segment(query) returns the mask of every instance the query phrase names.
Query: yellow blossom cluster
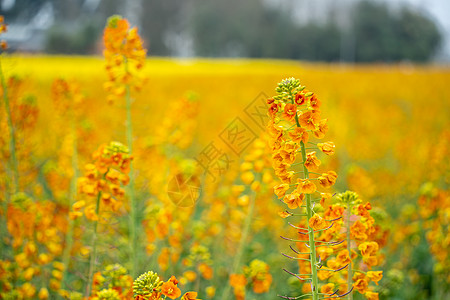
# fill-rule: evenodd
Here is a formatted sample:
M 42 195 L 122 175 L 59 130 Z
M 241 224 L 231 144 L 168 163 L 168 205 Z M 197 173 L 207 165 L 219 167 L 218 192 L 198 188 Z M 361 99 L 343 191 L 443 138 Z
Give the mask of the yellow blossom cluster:
M 146 51 L 143 47 L 137 28 L 131 28 L 127 20 L 117 15 L 109 18 L 105 29 L 103 38 L 105 47 L 104 54 L 106 61 L 106 68 L 108 76 L 108 80 L 104 85 L 105 90 L 109 93 L 107 102 L 114 103 L 117 99 L 125 97 L 126 93 L 130 93 L 129 88 L 136 90 L 140 90 L 145 80 L 140 73 L 145 63 Z
M 127 184 L 130 180 L 128 175 L 130 163 L 132 159 L 127 148 L 119 142 L 112 142 L 108 145 L 102 145 L 93 155 L 94 163 L 85 165 L 85 176 L 80 178 L 78 182 L 78 187 L 80 194 L 87 196 L 84 200 L 80 200 L 74 203 L 72 207 L 71 218 L 76 219 L 84 214 L 88 220 L 95 221 L 99 221 L 100 203 L 103 212 L 109 211 L 116 212 L 122 207 L 124 199 L 125 192 L 122 186 Z

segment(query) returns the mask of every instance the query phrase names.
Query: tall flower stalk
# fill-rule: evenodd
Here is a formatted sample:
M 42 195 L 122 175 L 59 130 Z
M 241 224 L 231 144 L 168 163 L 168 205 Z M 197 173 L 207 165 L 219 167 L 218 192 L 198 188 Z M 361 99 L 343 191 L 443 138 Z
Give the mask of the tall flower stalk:
M 124 97 L 126 108 L 126 137 L 128 149 L 133 152 L 133 138 L 132 115 L 131 111 L 132 101 L 131 92 L 140 90 L 145 79 L 139 74 L 145 62 L 146 52 L 142 45 L 142 41 L 137 32 L 137 28 L 130 28 L 128 21 L 117 15 L 109 18 L 104 33 L 104 42 L 105 46 L 104 55 L 107 63 L 106 68 L 108 76 L 108 80 L 105 84 L 105 89 L 109 92 L 108 101 L 112 103 Z M 130 168 L 130 182 L 128 186 L 128 194 L 130 201 L 130 214 L 129 218 L 130 242 L 130 257 L 132 264 L 131 273 L 133 277 L 137 275 L 137 260 L 138 256 L 137 251 L 138 246 L 137 243 L 137 207 L 136 198 L 134 192 L 134 178 L 132 165 Z
M 52 86 L 52 93 L 54 102 L 63 118 L 69 118 L 70 126 L 68 135 L 71 143 L 71 161 L 70 184 L 68 200 L 70 208 L 75 203 L 77 194 L 78 164 L 78 145 L 77 141 L 78 137 L 77 133 L 78 123 L 78 111 L 83 98 L 77 84 L 63 79 L 56 79 Z M 69 218 L 69 225 L 66 237 L 66 243 L 63 254 L 63 263 L 64 267 L 63 272 L 62 279 L 63 289 L 67 279 L 67 273 L 69 268 L 70 256 L 73 244 L 74 225 L 74 221 Z
M 2 89 L 2 96 L 5 107 L 7 121 L 9 132 L 10 163 L 12 182 L 11 194 L 16 194 L 19 190 L 19 179 L 18 164 L 16 152 L 16 138 L 15 127 L 13 123 L 12 118 L 11 109 L 8 94 L 8 90 L 4 73 L 3 72 L 2 61 L 0 58 L 0 78 Z M 0 16 L 0 34 L 1 34 L 7 31 L 7 26 L 4 22 L 3 16 Z M 0 41 L 0 45 L 3 52 L 7 47 L 6 41 Z M 7 205 L 7 202 L 4 203 Z
M 324 291 L 319 285 L 319 271 L 336 272 L 343 270 L 348 264 L 333 268 L 324 268 L 324 262 L 323 249 L 330 248 L 333 252 L 333 247 L 342 243 L 319 238 L 323 232 L 332 227 L 339 218 L 329 219 L 325 218 L 322 212 L 326 201 L 331 198 L 331 194 L 319 192 L 317 185 L 321 188 L 328 188 L 335 184 L 338 175 L 333 171 L 329 171 L 322 173 L 316 173 L 321 163 L 312 149 L 321 151 L 325 154 L 330 155 L 334 153 L 334 144 L 330 142 L 316 144 L 309 141 L 311 136 L 321 140 L 328 129 L 327 120 L 320 118 L 320 110 L 321 102 L 314 93 L 307 91 L 305 87 L 300 85 L 299 79 L 289 78 L 279 83 L 276 89 L 277 95 L 272 98 L 268 99 L 270 120 L 268 126 L 271 137 L 272 156 L 275 173 L 283 183 L 274 187 L 275 194 L 288 206 L 289 210 L 279 213 L 282 218 L 295 217 L 307 217 L 296 224 L 289 223 L 289 225 L 297 230 L 299 238 L 280 236 L 284 239 L 296 244 L 290 247 L 294 254 L 282 254 L 285 256 L 298 262 L 300 272 L 293 272 L 283 269 L 288 273 L 306 283 L 309 292 L 302 296 L 308 296 L 315 300 L 323 298 L 337 298 L 345 296 L 347 292 L 339 295 L 337 290 L 333 292 Z M 294 170 L 298 165 L 302 165 L 301 170 Z M 286 296 L 280 296 L 287 299 L 299 299 Z
M 108 145 L 103 145 L 93 154 L 94 162 L 85 166 L 85 175 L 78 180 L 79 193 L 85 197 L 74 203 L 70 215 L 73 220 L 84 215 L 86 219 L 94 222 L 89 269 L 88 280 L 86 287 L 86 297 L 88 297 L 91 291 L 91 286 L 97 258 L 98 222 L 106 222 L 111 213 L 117 212 L 122 207 L 125 194 L 124 190 L 121 186 L 127 185 L 130 180 L 129 175 L 131 158 L 127 147 L 118 142 L 112 142 Z

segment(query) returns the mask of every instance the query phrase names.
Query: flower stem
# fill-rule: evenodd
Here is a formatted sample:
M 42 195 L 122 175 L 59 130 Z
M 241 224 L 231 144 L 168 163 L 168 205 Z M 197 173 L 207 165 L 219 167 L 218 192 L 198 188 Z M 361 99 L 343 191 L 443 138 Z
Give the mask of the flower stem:
M 310 227 L 309 222 L 310 219 L 313 215 L 312 205 L 311 198 L 311 194 L 306 194 L 305 198 L 306 200 L 307 223 L 308 227 L 309 242 L 311 253 L 310 258 L 311 264 L 312 296 L 313 300 L 319 300 L 318 281 L 317 269 L 316 260 L 316 249 L 314 233 L 314 229 Z M 303 161 L 306 161 L 306 149 L 305 145 L 302 140 L 300 143 L 301 148 L 301 152 Z M 305 174 L 305 179 L 309 179 L 309 172 L 307 168 L 303 164 L 304 176 Z
M 306 204 L 307 221 L 309 240 L 309 244 L 311 252 L 310 256 L 311 274 L 312 292 L 311 290 L 312 296 L 312 300 L 319 300 L 318 282 L 318 278 L 316 260 L 316 249 L 314 233 L 314 229 L 310 227 L 309 222 L 313 215 L 313 208 L 311 198 L 311 194 L 305 194 Z M 300 141 L 301 153 L 303 162 L 306 162 L 307 157 L 306 156 L 306 147 L 303 141 Z M 305 165 L 303 164 L 304 179 L 309 179 L 309 172 Z M 301 127 L 298 118 L 298 114 L 295 114 L 295 119 L 297 127 Z M 291 93 L 291 102 L 294 103 L 294 99 Z
M 2 87 L 3 93 L 3 99 L 5 104 L 5 108 L 7 117 L 7 122 L 9 129 L 9 135 L 10 139 L 9 143 L 10 153 L 10 163 L 12 171 L 12 188 L 11 190 L 12 194 L 16 194 L 19 189 L 19 182 L 18 164 L 16 154 L 16 143 L 15 128 L 12 121 L 11 110 L 8 96 L 8 92 L 4 74 L 1 63 L 1 58 L 0 61 L 0 79 Z
M 128 186 L 128 195 L 130 199 L 130 215 L 129 219 L 130 233 L 130 253 L 132 266 L 131 267 L 131 275 L 134 279 L 137 274 L 137 234 L 136 230 L 137 224 L 136 225 L 137 216 L 136 205 L 136 201 L 134 193 L 134 178 L 133 165 L 130 161 L 130 180 Z M 131 155 L 133 152 L 133 129 L 132 125 L 131 102 L 132 102 L 130 90 L 130 85 L 126 83 L 126 133 L 127 145 Z M 129 71 L 128 70 L 128 66 L 127 59 L 125 56 L 124 60 L 125 72 Z
M 74 109 L 72 106 L 71 113 L 71 124 L 72 146 L 72 157 L 71 162 L 72 172 L 72 176 L 70 184 L 69 197 L 69 208 L 71 208 L 74 203 L 76 198 L 77 188 L 78 159 L 77 148 L 77 140 L 76 123 Z M 69 226 L 67 235 L 66 240 L 66 244 L 63 255 L 63 262 L 64 268 L 62 278 L 62 288 L 64 289 L 67 279 L 67 273 L 69 266 L 70 254 L 73 244 L 74 222 L 75 221 L 69 218 Z
M 254 211 L 256 200 L 256 192 L 250 200 L 250 204 L 248 213 L 247 213 L 242 234 L 241 237 L 239 247 L 236 255 L 234 259 L 233 265 L 230 274 L 234 274 L 237 272 L 240 265 L 242 256 L 245 249 L 245 245 L 247 244 L 247 240 L 250 232 L 252 219 L 253 219 Z M 229 294 L 232 287 L 228 284 L 226 287 L 221 299 L 225 300 L 229 299 Z
M 90 259 L 89 273 L 87 286 L 85 295 L 87 299 L 88 298 L 90 294 L 92 280 L 93 278 L 94 268 L 96 263 L 97 249 L 97 236 L 98 224 L 98 220 L 96 220 L 94 224 L 94 231 L 92 241 L 92 253 Z M 99 215 L 100 201 L 102 194 L 101 190 L 98 193 L 96 205 L 96 212 L 97 218 Z
M 348 207 L 346 224 L 347 230 L 347 246 L 348 254 L 350 258 L 350 262 L 347 269 L 348 273 L 347 274 L 347 285 L 348 285 L 347 289 L 350 289 L 352 285 L 352 271 L 351 252 L 351 242 L 350 237 L 351 239 L 350 233 L 351 235 L 350 228 L 350 220 L 352 208 L 351 204 L 349 202 Z M 348 295 L 348 299 L 351 300 L 353 299 L 353 292 L 351 291 Z

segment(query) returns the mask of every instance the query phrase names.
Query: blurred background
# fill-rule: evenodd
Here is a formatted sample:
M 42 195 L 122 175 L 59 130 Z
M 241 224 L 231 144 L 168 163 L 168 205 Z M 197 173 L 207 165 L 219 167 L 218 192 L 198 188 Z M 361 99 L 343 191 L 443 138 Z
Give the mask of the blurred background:
M 138 26 L 151 56 L 199 57 L 236 57 L 293 59 L 332 62 L 425 62 L 450 63 L 450 1 L 446 0 L 313 0 L 230 0 L 226 1 L 212 0 L 173 0 L 155 1 L 147 0 L 1 0 L 1 13 L 9 24 L 8 31 L 4 36 L 12 52 L 90 55 L 102 53 L 102 32 L 107 18 L 113 14 L 120 14 L 129 19 L 133 26 Z

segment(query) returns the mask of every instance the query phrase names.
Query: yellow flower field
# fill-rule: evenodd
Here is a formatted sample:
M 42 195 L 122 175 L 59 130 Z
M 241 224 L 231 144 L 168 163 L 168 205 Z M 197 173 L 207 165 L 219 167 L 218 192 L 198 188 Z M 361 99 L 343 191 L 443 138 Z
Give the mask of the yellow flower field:
M 449 116 L 450 108 L 450 70 L 444 67 L 423 65 L 356 65 L 322 64 L 279 60 L 143 58 L 138 40 L 134 37 L 127 39 L 133 49 L 118 60 L 113 52 L 104 57 L 62 57 L 13 55 L 1 57 L 3 86 L 0 114 L 0 198 L 1 202 L 0 299 L 274 299 L 278 295 L 291 299 L 323 299 L 327 297 L 364 299 L 443 299 L 450 294 L 450 240 L 448 231 L 450 218 L 449 174 L 450 140 Z M 131 75 L 111 80 L 124 64 Z M 309 255 L 311 242 L 330 246 L 318 247 Z M 313 197 L 317 187 L 322 194 L 316 202 Z M 344 237 L 342 246 L 329 242 Z M 294 218 L 304 211 L 306 219 Z M 300 135 L 309 131 L 309 141 Z

